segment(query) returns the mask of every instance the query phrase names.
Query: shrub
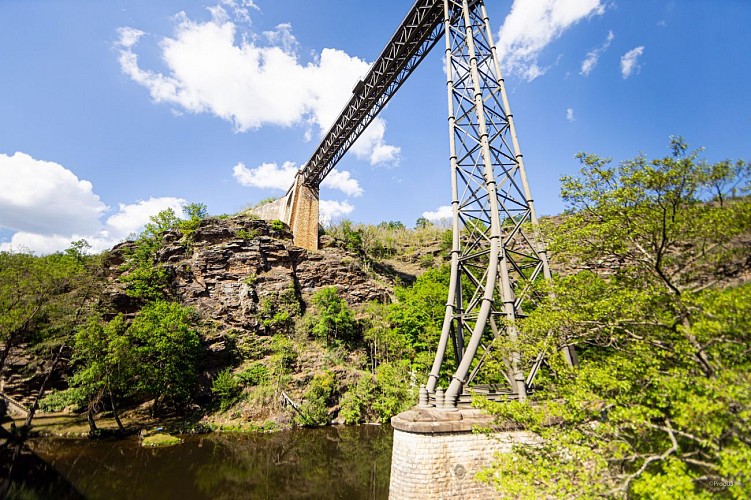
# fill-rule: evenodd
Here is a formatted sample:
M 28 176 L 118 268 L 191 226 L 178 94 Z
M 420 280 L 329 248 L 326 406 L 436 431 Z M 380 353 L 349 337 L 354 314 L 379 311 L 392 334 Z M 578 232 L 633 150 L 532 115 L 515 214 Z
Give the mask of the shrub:
M 236 236 L 246 241 L 252 240 L 258 237 L 259 233 L 258 229 L 249 229 L 242 228 L 237 231 Z
M 43 412 L 60 412 L 70 407 L 76 410 L 83 408 L 87 400 L 85 392 L 77 387 L 73 387 L 60 391 L 55 391 L 48 394 L 40 401 L 39 406 Z
M 269 369 L 262 363 L 256 362 L 253 363 L 247 368 L 238 374 L 236 376 L 246 384 L 253 386 L 266 384 L 269 380 Z
M 212 383 L 212 393 L 219 399 L 220 409 L 224 411 L 235 403 L 239 397 L 242 389 L 238 378 L 234 376 L 229 368 L 228 368 L 220 372 L 219 373 Z
M 335 392 L 335 380 L 333 372 L 326 371 L 315 375 L 310 384 L 310 386 L 304 397 L 304 402 L 301 406 L 301 420 L 303 425 L 314 426 L 321 426 L 329 423 L 329 406 L 332 405 Z

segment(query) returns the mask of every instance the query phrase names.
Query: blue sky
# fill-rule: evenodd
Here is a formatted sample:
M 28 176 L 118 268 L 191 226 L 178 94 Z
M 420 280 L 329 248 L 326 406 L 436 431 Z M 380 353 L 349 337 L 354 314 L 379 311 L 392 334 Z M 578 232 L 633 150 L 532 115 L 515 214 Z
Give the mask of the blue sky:
M 137 231 L 155 211 L 192 202 L 206 203 L 211 214 L 234 213 L 263 198 L 282 195 L 291 173 L 308 159 L 322 133 L 339 112 L 356 80 L 365 73 L 410 7 L 411 0 L 370 2 L 338 0 L 303 1 L 237 0 L 0 0 L 0 249 L 25 248 L 42 253 L 63 249 L 72 239 L 86 238 L 99 251 Z M 641 153 L 653 156 L 666 154 L 669 135 L 682 135 L 692 147 L 704 146 L 707 160 L 751 158 L 751 29 L 751 2 L 744 0 L 534 0 L 487 0 L 535 201 L 541 214 L 555 214 L 565 209 L 558 196 L 560 176 L 577 172 L 576 152 L 587 151 L 622 160 Z M 359 222 L 399 220 L 410 226 L 422 215 L 439 216 L 450 200 L 445 80 L 440 44 L 408 81 L 324 185 L 321 193 L 326 221 L 346 217 Z

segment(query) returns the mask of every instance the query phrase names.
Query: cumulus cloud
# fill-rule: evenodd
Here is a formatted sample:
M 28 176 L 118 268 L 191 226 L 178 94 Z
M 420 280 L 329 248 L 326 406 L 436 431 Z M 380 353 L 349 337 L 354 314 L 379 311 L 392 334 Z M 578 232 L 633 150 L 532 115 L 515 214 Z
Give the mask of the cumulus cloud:
M 370 63 L 337 49 L 327 48 L 315 55 L 315 61 L 303 65 L 297 54 L 298 43 L 289 24 L 280 24 L 273 30 L 256 35 L 239 24 L 242 19 L 236 12 L 229 13 L 224 4 L 210 8 L 211 20 L 197 21 L 190 18 L 184 12 L 177 15 L 173 37 L 163 37 L 159 44 L 162 59 L 166 67 L 165 73 L 141 68 L 134 48 L 145 33 L 132 27 L 121 27 L 116 45 L 121 70 L 134 81 L 148 89 L 153 102 L 170 104 L 189 112 L 212 114 L 232 123 L 236 131 L 243 132 L 269 125 L 306 127 L 304 135 L 309 136 L 312 125 L 321 133 L 328 129 L 351 95 L 352 86 L 369 70 Z M 374 165 L 394 163 L 398 160 L 399 148 L 385 143 L 386 123 L 381 119 L 375 119 L 353 147 L 352 153 Z
M 106 221 L 104 233 L 107 237 L 120 239 L 138 231 L 148 222 L 150 217 L 166 209 L 172 209 L 178 216 L 181 215 L 182 207 L 187 203 L 183 198 L 163 197 L 156 198 L 152 197 L 147 200 L 141 200 L 131 204 L 119 204 L 119 212 L 109 217 Z
M 610 30 L 605 41 L 602 45 L 588 52 L 581 66 L 580 74 L 587 77 L 596 66 L 600 57 L 609 47 L 614 37 L 614 33 Z
M 567 30 L 581 20 L 604 13 L 605 7 L 602 0 L 514 0 L 511 11 L 505 20 L 499 34 L 497 46 L 504 70 L 509 73 L 518 75 L 530 81 L 544 74 L 548 68 L 540 66 L 538 59 L 544 48 L 557 39 Z
M 570 122 L 574 121 L 574 112 L 573 108 L 568 107 L 566 111 L 566 120 Z
M 634 71 L 638 71 L 640 68 L 638 61 L 639 57 L 643 55 L 645 46 L 639 46 L 625 53 L 621 58 L 621 71 L 623 79 L 628 79 Z
M 275 163 L 264 163 L 257 167 L 248 169 L 242 162 L 234 166 L 233 171 L 233 176 L 241 185 L 249 187 L 255 187 L 263 189 L 273 189 L 286 190 L 293 184 L 295 175 L 298 170 L 294 162 L 286 162 L 280 166 Z
M 354 207 L 346 201 L 342 202 L 330 200 L 319 200 L 319 222 L 323 225 L 327 225 L 337 218 L 350 213 L 354 210 Z
M 357 180 L 351 177 L 350 172 L 346 171 L 339 171 L 334 168 L 328 175 L 321 184 L 322 187 L 338 190 L 348 196 L 357 197 L 362 195 L 364 191 Z
M 265 189 L 273 189 L 286 190 L 293 184 L 298 168 L 294 162 L 286 162 L 280 166 L 275 163 L 266 163 L 254 168 L 247 168 L 241 161 L 233 169 L 233 177 L 243 186 Z M 350 172 L 333 169 L 321 183 L 321 187 L 338 190 L 348 196 L 361 196 L 364 192 L 357 180 L 351 177 Z
M 26 154 L 17 152 L 12 156 L 0 154 L 0 203 L 0 227 L 7 229 L 47 234 L 55 231 L 62 227 L 68 228 L 72 232 L 85 233 L 97 230 L 99 217 L 106 211 L 107 207 L 93 191 L 93 186 L 89 181 L 78 179 L 73 173 L 57 163 L 37 160 Z
M 453 211 L 451 205 L 444 205 L 439 207 L 434 211 L 427 211 L 422 213 L 423 217 L 431 221 L 440 221 L 453 218 Z
M 186 201 L 178 198 L 155 198 L 130 204 L 120 204 L 117 212 L 103 221 L 108 212 L 108 208 L 93 191 L 93 185 L 88 181 L 79 179 L 73 172 L 57 163 L 35 159 L 25 153 L 15 153 L 12 157 L 0 153 L 0 184 L 4 188 L 0 193 L 0 228 L 14 231 L 10 241 L 0 243 L 0 251 L 27 249 L 40 254 L 56 252 L 69 247 L 72 241 L 86 239 L 95 251 L 105 250 L 143 227 L 151 216 L 167 208 L 172 208 L 178 215 Z

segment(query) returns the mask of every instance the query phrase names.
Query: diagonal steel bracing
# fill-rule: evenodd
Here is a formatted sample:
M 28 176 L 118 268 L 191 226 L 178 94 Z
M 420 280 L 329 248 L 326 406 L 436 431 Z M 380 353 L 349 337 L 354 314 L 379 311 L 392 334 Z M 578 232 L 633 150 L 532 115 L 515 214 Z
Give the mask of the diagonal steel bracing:
M 453 217 L 450 285 L 442 333 L 426 389 L 433 401 L 447 409 L 454 408 L 466 387 L 477 377 L 494 341 L 500 339 L 508 348 L 498 354 L 505 369 L 505 388 L 493 390 L 512 398 L 524 399 L 540 363 L 541 356 L 524 357 L 518 344 L 517 320 L 523 316 L 523 304 L 535 300 L 535 282 L 551 277 L 545 248 L 537 236 L 537 220 L 496 51 L 484 1 L 471 3 L 466 0 L 443 0 L 447 82 L 449 109 L 449 132 Z M 438 386 L 449 345 L 453 348 L 457 366 L 443 398 L 434 395 L 443 392 Z
M 300 182 L 314 191 L 444 34 L 449 113 L 449 137 L 453 224 L 450 285 L 441 336 L 428 382 L 421 395 L 421 404 L 429 405 L 432 400 L 438 408 L 454 409 L 466 389 L 479 374 L 495 343 L 504 343 L 507 348 L 494 354 L 503 370 L 503 385 L 480 390 L 492 395 L 524 399 L 542 361 L 542 355 L 524 356 L 518 345 L 517 323 L 528 303 L 536 301 L 535 282 L 552 279 L 545 248 L 537 236 L 537 219 L 486 9 L 483 0 L 417 0 L 369 72 L 355 87 L 349 102 L 302 170 Z M 451 358 L 456 368 L 445 392 L 438 385 L 447 365 L 447 358 Z M 562 354 L 571 365 L 575 359 L 573 350 L 564 346 Z M 449 345 L 453 355 L 446 357 Z

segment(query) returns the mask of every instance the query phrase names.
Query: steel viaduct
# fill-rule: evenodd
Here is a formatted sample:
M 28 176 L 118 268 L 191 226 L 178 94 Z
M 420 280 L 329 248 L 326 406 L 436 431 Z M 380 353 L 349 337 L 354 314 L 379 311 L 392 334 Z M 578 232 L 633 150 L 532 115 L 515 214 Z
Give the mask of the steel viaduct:
M 469 401 L 468 387 L 495 400 L 524 400 L 534 385 L 535 376 L 543 361 L 542 353 L 530 354 L 518 344 L 517 322 L 540 298 L 537 283 L 552 279 L 545 247 L 538 234 L 538 222 L 486 8 L 482 0 L 417 0 L 365 77 L 355 85 L 349 102 L 296 176 L 294 184 L 283 198 L 259 208 L 258 213 L 266 218 L 283 219 L 292 229 L 295 244 L 313 250 L 318 248 L 319 185 L 427 55 L 444 38 L 448 102 L 449 154 L 453 238 L 450 256 L 451 275 L 441 335 L 430 375 L 420 393 L 420 407 L 451 411 Z M 498 384 L 473 385 L 487 357 L 500 358 L 502 377 Z M 438 386 L 442 368 L 448 360 L 456 370 L 447 381 L 447 389 Z M 572 346 L 558 346 L 566 362 L 572 365 L 577 361 Z

